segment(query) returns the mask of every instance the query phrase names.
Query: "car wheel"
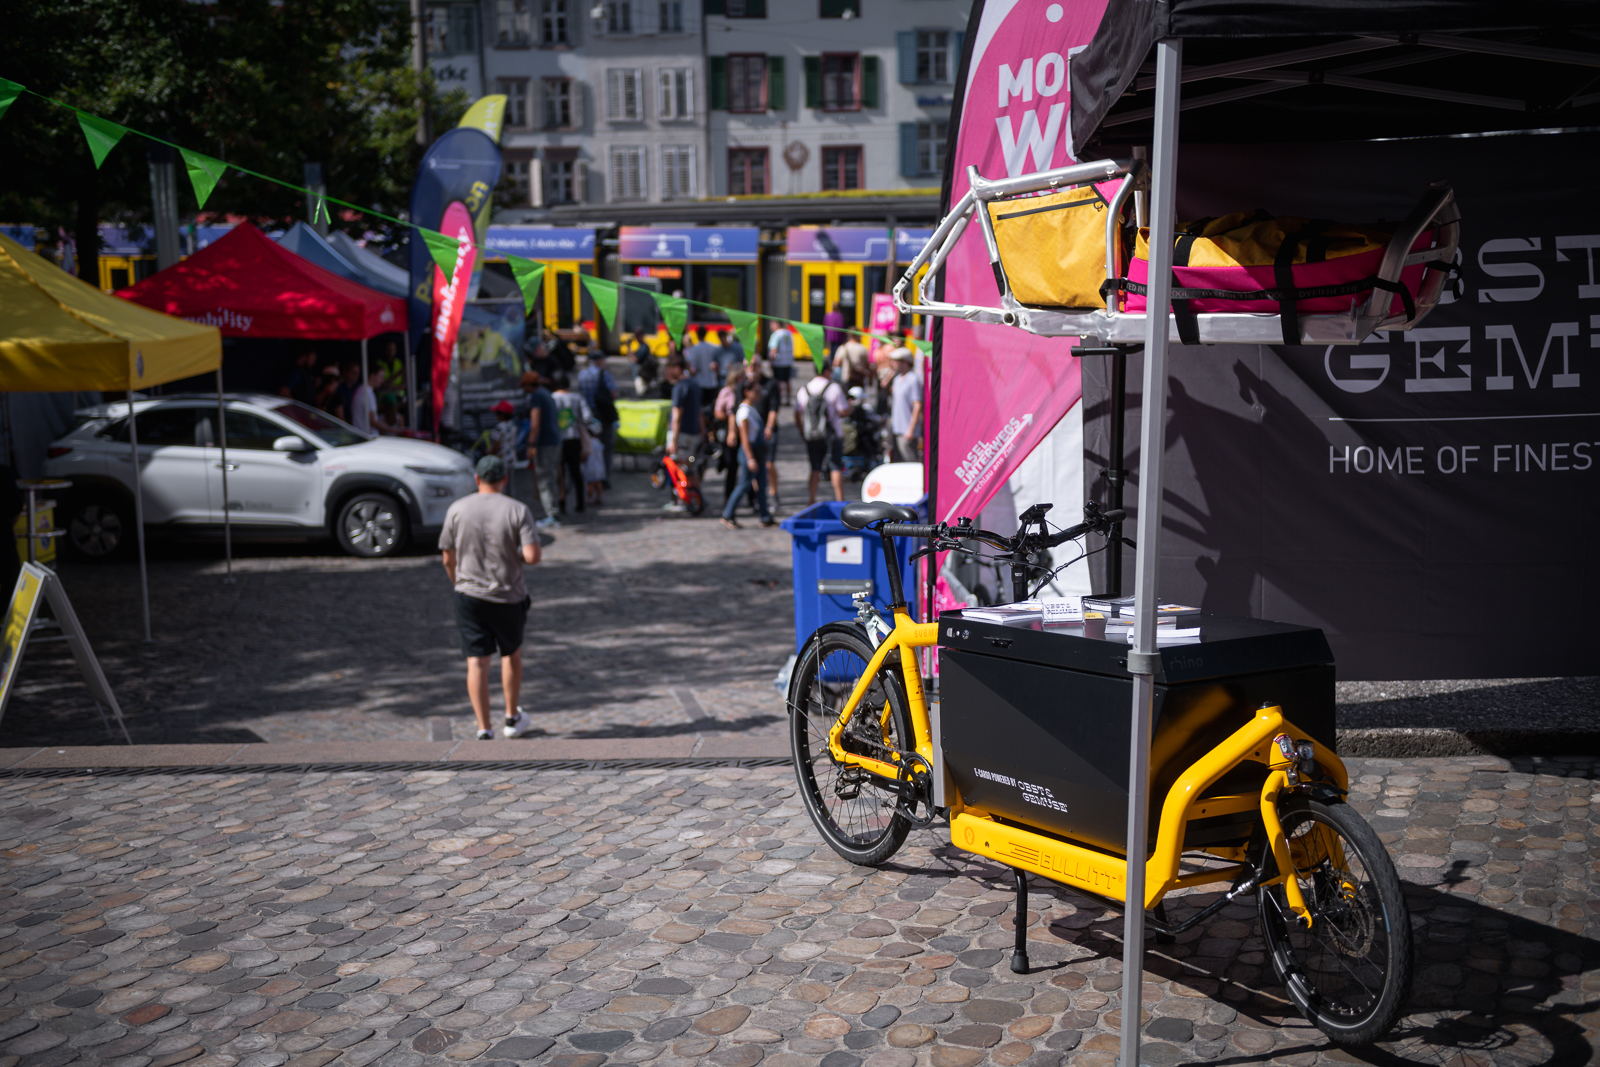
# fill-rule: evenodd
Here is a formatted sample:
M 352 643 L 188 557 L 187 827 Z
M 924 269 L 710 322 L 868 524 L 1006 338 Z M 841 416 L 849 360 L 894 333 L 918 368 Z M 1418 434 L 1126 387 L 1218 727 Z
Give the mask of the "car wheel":
M 126 558 L 136 542 L 132 502 L 111 493 L 100 493 L 76 498 L 67 509 L 65 549 L 73 558 L 93 562 L 108 562 Z
M 407 539 L 407 527 L 403 512 L 395 498 L 383 493 L 367 492 L 350 497 L 341 508 L 335 526 L 335 536 L 342 550 L 353 556 L 371 558 L 390 556 L 403 548 Z

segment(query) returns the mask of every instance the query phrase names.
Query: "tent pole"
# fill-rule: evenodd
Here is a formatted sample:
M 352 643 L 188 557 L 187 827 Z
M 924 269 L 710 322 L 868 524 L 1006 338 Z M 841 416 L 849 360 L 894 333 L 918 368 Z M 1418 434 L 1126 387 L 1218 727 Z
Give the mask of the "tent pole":
M 1126 469 L 1121 466 L 1125 459 L 1126 384 L 1127 346 L 1117 346 L 1113 354 L 1107 357 L 1110 372 L 1108 466 L 1104 472 L 1107 480 L 1106 510 L 1123 509 Z M 1104 589 L 1107 596 L 1118 597 L 1122 596 L 1122 523 L 1116 523 L 1110 531 L 1104 554 L 1106 573 Z
M 151 630 L 146 555 L 145 535 L 143 517 L 141 473 L 138 449 L 136 419 L 134 408 L 134 393 L 131 387 L 128 392 L 130 443 L 134 483 L 135 523 L 138 549 L 142 607 L 143 641 L 148 644 L 153 641 Z
M 220 363 L 217 372 L 218 438 L 220 450 L 221 487 L 226 569 L 224 584 L 232 584 L 235 580 L 232 574 L 231 561 L 231 512 L 228 506 L 228 472 L 229 468 L 226 446 L 226 428 L 222 371 Z
M 361 341 L 361 366 L 362 384 L 367 385 L 369 376 L 368 357 L 368 339 L 364 337 Z
M 403 368 L 405 393 L 407 408 L 407 428 L 413 431 L 417 430 L 417 400 L 414 385 L 414 370 L 410 342 L 409 328 L 402 332 L 404 359 Z
M 1134 682 L 1131 712 L 1125 918 L 1123 959 L 1121 1063 L 1126 1067 L 1139 1065 L 1144 937 L 1144 913 L 1149 795 L 1149 759 L 1155 675 L 1160 666 L 1156 634 L 1156 616 L 1167 384 L 1167 363 L 1175 201 L 1176 156 L 1183 41 L 1177 38 L 1157 41 L 1157 78 L 1151 206 L 1149 284 L 1142 403 L 1137 549 L 1135 571 L 1135 641 L 1127 663 Z

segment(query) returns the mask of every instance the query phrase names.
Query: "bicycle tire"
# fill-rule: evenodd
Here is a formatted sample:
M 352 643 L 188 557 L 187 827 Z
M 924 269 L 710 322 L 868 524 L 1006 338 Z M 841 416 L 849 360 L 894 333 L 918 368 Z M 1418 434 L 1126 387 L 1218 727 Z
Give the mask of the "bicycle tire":
M 817 630 L 804 646 L 793 672 L 788 696 L 792 756 L 799 788 L 810 818 L 828 845 L 841 857 L 862 867 L 879 865 L 900 849 L 910 829 L 910 822 L 898 809 L 898 791 L 887 790 L 878 779 L 855 773 L 832 758 L 827 742 L 828 731 L 873 655 L 873 648 L 860 628 L 848 623 L 831 623 Z M 843 742 L 846 750 L 869 754 L 876 737 L 901 750 L 910 750 L 914 744 L 907 698 L 896 670 L 886 665 L 877 675 L 857 711 L 857 721 L 870 707 L 886 711 L 877 732 L 870 736 L 848 732 Z
M 1336 1045 L 1354 1047 L 1371 1044 L 1393 1025 L 1404 1006 L 1412 971 L 1411 925 L 1397 875 L 1387 852 L 1370 825 L 1344 803 L 1326 803 L 1296 794 L 1280 802 L 1278 814 L 1289 843 L 1291 861 L 1313 919 L 1307 931 L 1289 909 L 1282 883 L 1258 892 L 1258 911 L 1272 968 L 1299 1010 Z M 1342 865 L 1335 864 L 1334 839 L 1345 857 Z
M 687 489 L 684 503 L 687 513 L 692 516 L 699 516 L 705 509 L 704 499 L 699 490 L 691 487 Z
M 664 464 L 658 461 L 650 473 L 650 479 L 653 489 L 662 490 L 672 483 Z

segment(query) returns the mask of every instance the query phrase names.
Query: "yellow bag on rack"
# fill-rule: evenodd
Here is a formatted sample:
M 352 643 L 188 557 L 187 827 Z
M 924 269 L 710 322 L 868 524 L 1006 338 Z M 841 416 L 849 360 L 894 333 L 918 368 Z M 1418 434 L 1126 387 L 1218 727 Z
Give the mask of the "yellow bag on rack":
M 990 202 L 987 206 L 1006 278 L 1017 301 L 1028 306 L 1085 309 L 1102 309 L 1106 306 L 1099 290 L 1105 279 L 1105 228 L 1109 203 L 1091 184 L 1040 196 Z

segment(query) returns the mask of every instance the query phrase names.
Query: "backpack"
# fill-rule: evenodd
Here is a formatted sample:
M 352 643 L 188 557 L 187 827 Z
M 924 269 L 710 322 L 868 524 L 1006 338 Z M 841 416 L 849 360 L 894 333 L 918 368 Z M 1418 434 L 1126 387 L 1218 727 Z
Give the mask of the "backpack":
M 823 441 L 832 437 L 832 427 L 828 416 L 827 385 L 819 392 L 812 390 L 808 385 L 806 391 L 806 399 L 802 421 L 802 437 L 808 441 Z

